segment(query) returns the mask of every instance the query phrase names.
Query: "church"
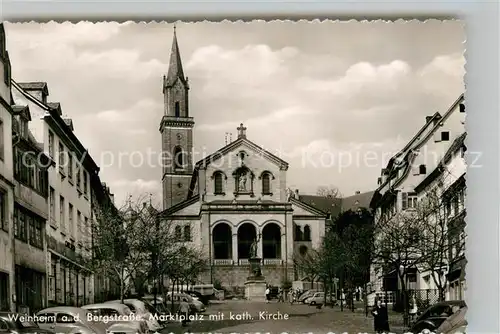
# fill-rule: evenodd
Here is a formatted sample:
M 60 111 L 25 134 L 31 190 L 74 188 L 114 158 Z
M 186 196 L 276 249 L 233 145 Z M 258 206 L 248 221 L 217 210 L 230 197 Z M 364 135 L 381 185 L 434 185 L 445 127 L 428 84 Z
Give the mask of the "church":
M 310 195 L 308 200 L 302 200 L 298 193 L 292 193 L 287 186 L 287 171 L 289 167 L 287 162 L 261 148 L 247 133 L 247 128 L 242 124 L 237 128 L 238 138 L 198 162 L 193 162 L 193 132 L 195 121 L 189 111 L 189 82 L 184 73 L 175 28 L 168 71 L 163 79 L 164 113 L 160 123 L 160 130 L 165 161 L 162 172 L 163 204 L 162 219 L 174 223 L 179 242 L 202 250 L 210 260 L 210 265 L 203 277 L 199 277 L 199 283 L 206 284 L 220 282 L 224 287 L 233 288 L 243 287 L 249 272 L 249 260 L 252 242 L 257 239 L 256 256 L 262 259 L 261 267 L 267 283 L 277 286 L 286 281 L 301 279 L 293 266 L 293 259 L 296 254 L 305 254 L 311 249 L 319 247 L 325 232 L 325 225 L 331 214 L 330 210 L 319 209 Z M 334 207 L 339 199 L 332 199 L 327 206 Z

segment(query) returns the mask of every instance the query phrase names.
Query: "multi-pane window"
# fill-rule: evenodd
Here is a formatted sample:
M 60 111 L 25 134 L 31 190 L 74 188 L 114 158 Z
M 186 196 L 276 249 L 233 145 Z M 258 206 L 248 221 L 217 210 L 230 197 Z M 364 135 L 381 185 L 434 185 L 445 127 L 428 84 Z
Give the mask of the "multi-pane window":
M 15 237 L 20 240 L 28 243 L 33 246 L 38 248 L 43 249 L 44 233 L 44 219 L 31 212 L 23 209 L 17 206 L 14 211 L 14 217 Z
M 53 132 L 49 130 L 48 142 L 49 148 L 49 154 L 51 158 L 54 158 L 55 152 L 55 145 L 54 136 Z
M 50 219 L 55 220 L 55 192 L 54 188 L 50 187 L 49 199 L 50 211 Z
M 71 236 L 74 236 L 74 224 L 73 217 L 74 211 L 73 206 L 70 202 L 69 205 L 68 214 L 69 228 L 69 232 Z
M 35 154 L 29 154 L 17 148 L 14 149 L 14 176 L 17 180 L 45 197 L 48 195 L 48 174 L 47 169 L 41 166 L 38 162 Z
M 69 151 L 68 153 L 68 167 L 67 169 L 68 173 L 68 177 L 71 181 L 73 178 L 73 157 L 71 153 Z
M 60 219 L 60 225 L 63 231 L 67 230 L 66 229 L 65 210 L 65 200 L 63 196 L 60 196 L 60 200 L 59 204 L 60 214 L 59 221 Z
M 82 232 L 82 216 L 80 211 L 78 210 L 77 209 L 77 214 L 76 227 L 77 225 L 76 231 L 76 235 L 80 235 Z
M 412 209 L 416 209 L 418 205 L 418 198 L 416 194 L 417 193 L 408 192 L 404 192 L 406 193 L 402 193 L 402 210 Z
M 59 160 L 58 158 L 59 163 L 59 167 L 61 171 L 64 171 L 65 159 L 65 151 L 64 147 L 62 143 L 59 143 L 59 153 L 58 151 L 59 157 L 58 156 Z

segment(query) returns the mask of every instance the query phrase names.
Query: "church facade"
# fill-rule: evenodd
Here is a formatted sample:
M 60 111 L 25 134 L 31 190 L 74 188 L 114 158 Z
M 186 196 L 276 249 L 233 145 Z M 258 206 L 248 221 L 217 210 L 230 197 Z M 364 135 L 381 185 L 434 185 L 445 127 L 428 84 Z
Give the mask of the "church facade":
M 287 162 L 263 149 L 249 137 L 243 124 L 238 126 L 238 138 L 202 160 L 194 162 L 192 158 L 194 120 L 189 111 L 189 83 L 184 74 L 175 30 L 168 72 L 163 81 L 164 113 L 160 125 L 164 163 L 162 180 L 163 190 L 163 206 L 162 219 L 173 223 L 178 240 L 187 246 L 201 249 L 211 261 L 205 274 L 199 278 L 199 283 L 213 283 L 218 281 L 225 287 L 242 287 L 248 275 L 252 244 L 257 241 L 256 254 L 262 261 L 262 273 L 269 284 L 280 285 L 284 280 L 292 281 L 300 278 L 293 266 L 293 259 L 296 254 L 304 254 L 310 249 L 319 247 L 325 232 L 325 225 L 328 214 L 301 200 L 287 190 L 287 171 L 289 166 Z

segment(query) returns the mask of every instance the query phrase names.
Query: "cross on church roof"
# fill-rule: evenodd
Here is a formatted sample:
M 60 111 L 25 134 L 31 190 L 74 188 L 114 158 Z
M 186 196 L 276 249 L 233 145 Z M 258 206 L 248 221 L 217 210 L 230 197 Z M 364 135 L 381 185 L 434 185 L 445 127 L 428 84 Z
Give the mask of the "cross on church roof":
M 246 130 L 247 128 L 243 126 L 243 124 L 242 122 L 238 128 L 237 127 L 238 133 L 238 138 L 246 138 Z

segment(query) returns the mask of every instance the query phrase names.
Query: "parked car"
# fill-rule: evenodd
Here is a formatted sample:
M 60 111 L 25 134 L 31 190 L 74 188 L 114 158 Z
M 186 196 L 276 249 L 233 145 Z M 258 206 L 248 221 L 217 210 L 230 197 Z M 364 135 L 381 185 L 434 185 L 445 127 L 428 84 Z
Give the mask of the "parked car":
M 143 301 L 148 312 L 155 316 L 161 326 L 165 326 L 168 322 L 169 321 L 165 320 L 169 318 L 165 316 L 172 314 L 165 308 L 163 303 L 156 303 L 156 307 L 149 301 L 145 300 L 141 300 Z
M 450 334 L 461 333 L 465 333 L 467 322 L 465 318 L 465 315 L 467 311 L 467 305 L 458 311 L 453 314 L 444 321 L 439 327 L 436 331 L 436 333 Z
M 36 314 L 37 324 L 41 329 L 46 330 L 53 331 L 57 333 L 72 334 L 76 333 L 85 334 L 106 334 L 106 329 L 102 324 L 89 321 L 88 316 L 89 312 L 86 310 L 81 308 L 65 306 L 60 306 L 58 307 L 54 307 L 43 309 Z
M 310 297 L 312 297 L 316 292 L 320 292 L 316 290 L 309 290 L 302 293 L 297 300 L 299 302 L 305 303 L 305 300 Z
M 171 302 L 173 298 L 174 304 L 178 305 L 183 297 L 184 298 L 185 298 L 189 304 L 192 311 L 196 313 L 202 313 L 206 311 L 206 308 L 204 304 L 200 301 L 195 299 L 191 296 L 185 293 L 179 292 L 181 293 L 173 292 L 175 293 L 170 292 L 168 293 L 167 294 L 167 304 Z
M 182 291 L 203 303 L 204 305 L 208 305 L 211 297 L 211 295 L 203 295 L 199 292 L 191 290 Z
M 323 292 L 315 292 L 313 296 L 306 298 L 305 303 L 311 305 L 311 306 L 318 305 L 324 305 L 325 303 L 325 293 Z M 334 296 L 327 295 L 326 298 L 326 305 L 334 305 L 336 304 L 336 300 Z
M 148 327 L 146 321 L 142 320 L 128 319 L 132 314 L 132 313 L 129 307 L 123 304 L 117 303 L 99 303 L 95 304 L 90 304 L 81 307 L 93 315 L 101 319 L 105 319 L 111 317 L 120 316 L 121 320 L 115 319 L 109 321 L 97 320 L 105 326 L 107 331 L 117 332 L 117 329 L 129 328 L 133 333 L 146 334 L 148 331 Z M 124 332 L 128 332 L 128 330 Z
M 171 314 L 173 313 L 170 309 L 169 305 L 166 304 L 162 297 L 157 296 L 155 300 L 155 296 L 143 296 L 140 300 L 145 301 L 143 302 L 148 303 L 155 308 L 159 312 L 163 314 Z
M 154 332 L 158 331 L 162 328 L 160 324 L 154 318 L 150 312 L 149 313 L 144 302 L 138 299 L 126 299 L 122 302 L 129 307 L 132 313 L 146 321 L 149 330 Z M 111 301 L 104 302 L 107 303 L 121 303 L 121 300 L 115 300 Z
M 429 307 L 415 320 L 414 324 L 410 328 L 409 332 L 415 333 L 419 333 L 425 330 L 429 330 L 434 332 L 445 320 L 460 309 L 466 306 L 465 302 L 461 300 L 457 301 L 449 301 L 439 302 Z
M 42 329 L 35 323 L 31 321 L 27 321 L 26 315 L 17 313 L 9 312 L 0 312 L 0 332 L 7 334 L 13 334 L 17 333 L 22 334 L 55 334 L 55 332 L 51 330 L 46 329 Z

